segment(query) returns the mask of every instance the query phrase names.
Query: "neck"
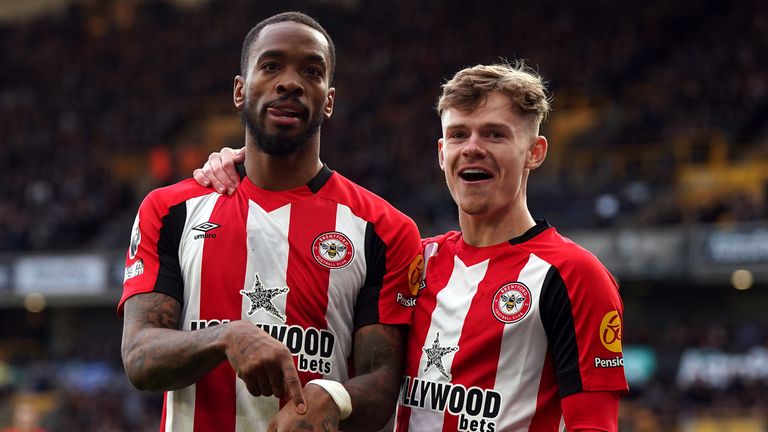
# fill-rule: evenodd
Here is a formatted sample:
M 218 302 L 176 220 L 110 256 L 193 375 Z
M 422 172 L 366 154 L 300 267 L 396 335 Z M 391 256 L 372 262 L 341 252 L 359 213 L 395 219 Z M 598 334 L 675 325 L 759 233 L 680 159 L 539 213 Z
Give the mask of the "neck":
M 470 215 L 459 210 L 459 221 L 463 238 L 467 244 L 477 247 L 490 246 L 504 242 L 522 235 L 536 224 L 524 201 L 521 205 L 516 205 L 509 211 L 499 212 L 495 214 Z
M 292 155 L 278 157 L 270 155 L 262 151 L 248 134 L 246 134 L 246 155 L 244 165 L 248 179 L 255 185 L 263 189 L 279 191 L 293 189 L 307 184 L 319 171 L 323 165 L 319 157 L 319 132 L 304 148 Z

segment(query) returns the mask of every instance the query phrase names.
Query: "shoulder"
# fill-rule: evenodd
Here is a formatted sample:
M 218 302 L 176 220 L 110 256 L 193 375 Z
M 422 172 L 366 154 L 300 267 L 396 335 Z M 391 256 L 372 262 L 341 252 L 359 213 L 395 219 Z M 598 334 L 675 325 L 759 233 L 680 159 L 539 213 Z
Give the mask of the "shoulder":
M 141 204 L 141 209 L 151 210 L 157 213 L 167 212 L 172 207 L 189 200 L 197 197 L 209 195 L 217 193 L 212 189 L 201 186 L 193 179 L 187 179 L 171 185 L 155 189 L 149 192 Z
M 600 262 L 598 258 L 589 251 L 566 237 L 559 234 L 555 228 L 550 228 L 523 245 L 530 252 L 545 261 L 555 269 L 566 285 L 581 284 L 590 280 L 595 286 L 617 287 L 616 283 L 607 268 Z
M 461 233 L 458 231 L 449 231 L 449 232 L 435 236 L 421 239 L 423 248 L 440 249 L 445 245 L 449 243 L 455 243 L 460 237 Z
M 524 245 L 530 252 L 539 256 L 547 261 L 552 265 L 560 269 L 567 269 L 583 267 L 594 268 L 604 268 L 598 259 L 589 251 L 570 239 L 562 235 L 553 227 L 551 227 L 529 242 Z
M 318 192 L 323 198 L 334 201 L 349 208 L 357 216 L 379 227 L 388 229 L 405 228 L 416 230 L 415 222 L 409 217 L 397 209 L 384 199 L 363 187 L 353 182 L 337 172 L 334 172 L 326 185 Z

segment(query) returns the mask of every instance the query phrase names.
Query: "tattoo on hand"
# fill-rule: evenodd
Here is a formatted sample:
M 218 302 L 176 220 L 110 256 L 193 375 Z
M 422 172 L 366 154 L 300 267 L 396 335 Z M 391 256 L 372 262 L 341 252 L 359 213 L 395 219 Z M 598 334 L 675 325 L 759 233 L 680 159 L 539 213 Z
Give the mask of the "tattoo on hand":
M 329 414 L 323 419 L 322 424 L 322 428 L 324 432 L 331 432 L 335 430 L 335 429 L 334 425 L 338 423 L 338 419 L 336 415 L 332 414 Z
M 296 422 L 295 427 L 296 429 L 301 430 L 305 430 L 312 431 L 314 430 L 314 426 L 310 423 L 304 420 L 300 420 Z

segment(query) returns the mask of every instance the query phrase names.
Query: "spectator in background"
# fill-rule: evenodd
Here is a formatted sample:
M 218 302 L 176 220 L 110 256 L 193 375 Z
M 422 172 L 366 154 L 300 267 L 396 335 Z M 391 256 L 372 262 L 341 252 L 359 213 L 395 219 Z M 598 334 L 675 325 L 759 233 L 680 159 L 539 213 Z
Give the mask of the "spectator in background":
M 20 397 L 13 403 L 12 418 L 12 426 L 1 430 L 3 432 L 47 432 L 40 425 L 41 416 L 37 406 L 30 398 Z

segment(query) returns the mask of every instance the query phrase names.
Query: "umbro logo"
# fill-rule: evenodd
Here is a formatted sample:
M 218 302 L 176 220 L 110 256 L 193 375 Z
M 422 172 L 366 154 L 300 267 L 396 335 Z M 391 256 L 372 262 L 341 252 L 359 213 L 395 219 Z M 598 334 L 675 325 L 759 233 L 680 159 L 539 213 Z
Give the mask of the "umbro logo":
M 207 232 L 217 228 L 221 226 L 220 225 L 212 222 L 204 222 L 192 228 L 194 230 L 205 232 Z
M 208 233 L 210 231 L 220 227 L 221 225 L 211 222 L 204 222 L 192 228 L 192 230 L 203 232 L 205 234 L 198 234 L 194 236 L 195 240 L 201 239 L 212 238 L 216 238 L 216 234 L 212 234 Z

